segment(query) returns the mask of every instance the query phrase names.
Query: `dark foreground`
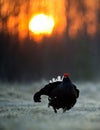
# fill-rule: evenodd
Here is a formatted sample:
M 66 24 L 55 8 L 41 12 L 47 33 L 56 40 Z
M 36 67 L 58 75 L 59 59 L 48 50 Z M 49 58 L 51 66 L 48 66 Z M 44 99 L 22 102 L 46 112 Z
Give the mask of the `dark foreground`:
M 47 98 L 48 97 L 44 96 L 43 97 L 42 103 L 34 103 L 32 100 L 33 93 L 34 93 L 44 85 L 45 83 L 42 82 L 40 87 L 40 83 L 36 84 L 27 85 L 15 84 L 10 85 L 6 84 L 0 84 L 0 130 L 100 130 L 100 93 L 99 95 L 100 89 L 100 85 L 98 82 L 95 86 L 95 83 L 86 83 L 82 84 L 77 83 L 77 85 L 80 90 L 80 96 L 75 106 L 70 110 L 65 113 L 62 113 L 62 110 L 59 110 L 57 114 L 55 114 L 52 108 L 48 108 L 47 105 Z

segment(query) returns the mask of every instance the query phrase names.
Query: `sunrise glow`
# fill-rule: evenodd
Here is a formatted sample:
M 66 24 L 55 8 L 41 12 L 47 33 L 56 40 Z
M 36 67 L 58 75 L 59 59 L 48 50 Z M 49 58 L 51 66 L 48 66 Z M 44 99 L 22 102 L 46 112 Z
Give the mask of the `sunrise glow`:
M 36 15 L 30 20 L 29 25 L 29 30 L 33 32 L 33 33 L 38 35 L 39 34 L 51 34 L 53 30 L 54 26 L 54 20 L 52 16 L 50 16 L 43 14 L 40 14 Z
M 4 32 L 2 33 L 8 34 L 12 37 L 17 36 L 20 41 L 24 41 L 27 38 L 33 39 L 33 40 L 41 42 L 44 38 L 49 38 L 56 37 L 60 39 L 61 38 L 65 35 L 66 35 L 70 38 L 77 38 L 79 33 L 80 34 L 84 34 L 84 32 L 91 37 L 96 35 L 96 34 L 99 30 L 100 26 L 99 22 L 100 2 L 100 0 L 84 0 L 80 2 L 73 0 L 69 2 L 69 0 L 40 0 L 12 0 L 1 0 L 0 3 L 0 33 Z

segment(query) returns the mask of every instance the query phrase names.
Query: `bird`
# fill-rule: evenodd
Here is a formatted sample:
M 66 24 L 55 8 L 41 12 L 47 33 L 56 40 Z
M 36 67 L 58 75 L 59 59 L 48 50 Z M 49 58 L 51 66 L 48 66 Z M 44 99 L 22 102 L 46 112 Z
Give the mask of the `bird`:
M 76 103 L 78 96 L 79 98 L 79 93 L 80 93 L 79 89 L 77 89 L 76 85 L 72 83 L 72 82 L 69 77 L 71 75 L 68 73 L 64 73 L 63 78 L 63 80 L 61 81 L 50 82 L 50 83 L 44 86 L 44 87 L 34 94 L 33 98 L 34 102 L 41 102 L 41 95 L 47 95 L 48 97 L 48 102 L 49 100 L 48 107 L 50 107 L 50 105 L 53 109 L 56 114 L 58 109 L 62 108 L 63 112 L 67 111 L 65 110 L 70 110 Z

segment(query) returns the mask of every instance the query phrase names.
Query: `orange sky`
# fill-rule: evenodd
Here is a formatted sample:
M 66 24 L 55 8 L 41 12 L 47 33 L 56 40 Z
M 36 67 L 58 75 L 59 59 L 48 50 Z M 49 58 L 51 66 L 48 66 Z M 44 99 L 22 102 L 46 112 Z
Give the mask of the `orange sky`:
M 0 3 L 0 32 L 5 31 L 3 32 L 8 33 L 11 35 L 15 35 L 17 34 L 20 40 L 24 39 L 29 36 L 30 37 L 34 39 L 39 37 L 29 31 L 29 23 L 33 16 L 36 14 L 42 13 L 48 15 L 52 16 L 54 19 L 55 25 L 53 29 L 52 34 L 50 34 L 50 36 L 54 35 L 59 36 L 63 35 L 63 34 L 67 29 L 68 31 L 68 35 L 71 37 L 75 37 L 79 34 L 78 33 L 83 31 L 85 26 L 88 35 L 93 36 L 97 32 L 100 27 L 100 24 L 98 19 L 98 15 L 97 15 L 100 10 L 100 0 L 83 0 L 80 4 L 80 0 L 36 0 L 1 0 Z M 40 37 L 41 40 L 44 35 L 45 34 L 42 34 Z M 82 6 L 83 8 L 79 7 Z

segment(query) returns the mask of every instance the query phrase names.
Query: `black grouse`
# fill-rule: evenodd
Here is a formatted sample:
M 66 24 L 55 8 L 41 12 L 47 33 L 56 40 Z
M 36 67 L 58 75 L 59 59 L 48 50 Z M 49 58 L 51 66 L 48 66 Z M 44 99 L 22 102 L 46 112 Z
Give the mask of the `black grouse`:
M 78 97 L 79 97 L 79 89 L 76 88 L 76 87 L 71 81 L 69 77 L 69 75 L 67 72 L 66 75 L 65 73 L 62 81 L 58 81 L 51 83 L 48 84 L 44 86 L 45 87 L 40 90 L 41 91 L 36 92 L 34 96 L 33 95 L 34 102 L 41 102 L 41 95 L 46 95 L 48 96 L 48 100 L 49 100 L 48 106 L 52 106 L 54 110 L 55 113 L 57 113 L 57 109 L 58 109 L 62 108 L 64 113 L 65 111 L 70 109 L 74 106 L 76 102 Z

